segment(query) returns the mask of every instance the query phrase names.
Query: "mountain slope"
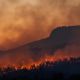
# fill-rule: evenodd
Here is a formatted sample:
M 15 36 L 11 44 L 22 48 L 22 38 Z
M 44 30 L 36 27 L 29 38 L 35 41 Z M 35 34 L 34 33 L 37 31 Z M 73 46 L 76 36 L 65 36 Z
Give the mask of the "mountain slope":
M 26 53 L 28 51 L 32 51 L 33 53 L 37 53 L 37 54 L 41 52 L 39 51 L 43 52 L 41 51 L 49 51 L 47 50 L 52 51 L 52 53 L 56 51 L 57 49 L 61 49 L 67 46 L 68 45 L 74 44 L 78 44 L 80 47 L 80 26 L 62 26 L 64 27 L 59 27 L 53 30 L 48 38 L 36 41 L 32 42 L 33 43 L 26 44 L 22 46 L 18 47 L 17 48 L 5 51 L 4 52 L 4 53 L 8 52 L 6 53 L 12 53 L 10 52 L 14 53 L 21 52 L 21 51 Z

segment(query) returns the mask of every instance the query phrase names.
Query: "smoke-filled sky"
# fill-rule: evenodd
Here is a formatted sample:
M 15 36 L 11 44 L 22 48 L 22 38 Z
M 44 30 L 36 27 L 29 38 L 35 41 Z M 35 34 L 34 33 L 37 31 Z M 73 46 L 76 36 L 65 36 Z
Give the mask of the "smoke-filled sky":
M 59 57 L 64 58 L 62 57 L 67 57 L 71 56 L 76 57 L 80 56 L 80 44 L 76 46 L 71 44 L 67 46 L 65 46 L 65 48 L 61 50 L 60 49 L 55 52 L 56 53 L 51 55 L 44 51 L 41 53 L 36 54 L 32 52 L 30 51 L 32 50 L 27 49 L 26 46 L 17 48 L 14 47 L 16 47 L 41 39 L 48 37 L 53 29 L 54 29 L 58 26 L 69 25 L 80 25 L 80 0 L 0 0 L 0 50 L 3 50 L 2 52 L 0 51 L 0 67 L 6 65 L 6 66 L 9 65 L 29 65 L 29 66 L 34 63 L 41 62 L 45 61 L 46 59 L 53 60 L 53 56 L 56 60 Z M 79 36 L 80 32 L 79 32 L 77 37 Z M 77 43 L 80 43 L 80 38 L 79 40 L 78 38 L 79 42 Z M 74 36 L 73 40 L 75 38 Z M 71 41 L 72 43 L 72 38 Z M 14 48 L 16 49 L 11 49 Z M 11 50 L 6 50 L 9 49 Z M 51 57 L 52 55 L 52 59 Z
M 80 0 L 0 0 L 0 50 L 4 49 L 8 49 L 13 48 L 17 46 L 37 40 L 44 38 L 48 36 L 52 30 L 53 29 L 58 26 L 65 25 L 79 25 L 80 23 Z

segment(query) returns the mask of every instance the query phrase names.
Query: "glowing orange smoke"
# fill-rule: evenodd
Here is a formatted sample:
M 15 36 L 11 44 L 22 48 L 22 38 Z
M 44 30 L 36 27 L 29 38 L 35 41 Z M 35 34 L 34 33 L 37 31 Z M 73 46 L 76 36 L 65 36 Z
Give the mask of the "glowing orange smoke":
M 80 0 L 64 0 L 66 1 L 62 0 L 33 0 L 35 1 L 31 0 L 0 0 L 0 50 L 5 49 L 13 48 L 17 46 L 22 45 L 26 43 L 27 43 L 47 37 L 52 30 L 58 26 L 65 25 L 79 25 L 80 23 Z
M 55 27 L 62 25 L 79 25 L 80 23 L 80 0 L 61 0 L 27 0 L 0 0 L 0 50 L 3 50 L 13 48 L 17 46 L 23 45 L 23 44 L 27 43 L 43 38 L 47 37 Z M 32 58 L 32 54 L 31 54 L 27 52 L 26 51 L 27 55 L 23 54 L 25 53 L 24 51 L 17 53 L 13 51 L 10 53 L 7 52 L 7 54 L 1 52 L 0 59 L 0 67 L 14 66 L 17 70 L 17 68 L 22 68 L 27 67 L 25 68 L 30 68 L 31 65 L 35 64 L 36 66 L 46 61 L 54 61 L 65 58 L 74 57 L 80 56 L 79 54 L 74 54 L 77 52 L 78 53 L 80 53 L 78 50 L 73 51 L 73 52 L 70 50 L 69 52 L 68 46 L 65 50 L 65 52 L 60 50 L 59 50 L 54 54 L 56 55 L 47 55 L 43 56 L 37 60 L 35 60 Z M 33 57 L 36 58 L 37 56 Z M 4 54 L 4 56 L 1 55 Z
M 49 55 L 49 54 L 47 54 L 41 58 L 40 58 L 39 59 L 35 61 L 30 58 L 25 59 L 25 61 L 23 59 L 19 59 L 19 62 L 17 57 L 14 63 L 12 61 L 10 63 L 9 58 L 5 58 L 4 61 L 2 61 L 3 63 L 0 63 L 0 66 L 1 68 L 4 68 L 4 67 L 14 67 L 17 70 L 17 69 L 23 69 L 23 68 L 30 69 L 32 65 L 35 65 L 35 67 L 38 66 L 39 64 L 47 62 L 47 61 L 53 61 L 54 62 L 60 60 L 68 59 L 69 60 L 71 57 L 79 57 L 79 55 L 77 55 L 75 56 L 74 54 L 70 54 L 70 53 L 66 54 L 66 51 L 62 51 L 62 50 L 57 50 L 54 55 Z M 20 55 L 19 57 L 21 57 Z M 23 57 L 26 58 L 26 57 Z M 24 56 L 25 56 L 25 55 Z

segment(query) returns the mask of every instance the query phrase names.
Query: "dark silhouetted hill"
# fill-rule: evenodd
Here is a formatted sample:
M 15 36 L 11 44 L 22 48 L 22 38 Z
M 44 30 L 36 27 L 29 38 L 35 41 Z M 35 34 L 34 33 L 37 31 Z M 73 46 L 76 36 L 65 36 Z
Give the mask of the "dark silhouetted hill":
M 48 38 L 33 42 L 33 43 L 28 44 L 31 51 L 35 52 L 36 53 L 40 52 L 41 51 L 46 51 L 52 54 L 53 53 L 57 50 L 60 49 L 64 48 L 68 45 L 74 44 L 78 44 L 80 48 L 80 26 L 62 26 L 64 27 L 59 27 L 53 30 Z
M 13 52 L 14 53 L 22 52 L 27 53 L 29 51 L 33 53 L 40 54 L 40 53 L 44 53 L 44 51 L 48 52 L 52 54 L 53 53 L 58 49 L 61 49 L 67 46 L 67 45 L 74 44 L 78 44 L 80 47 L 80 26 L 61 26 L 63 27 L 59 27 L 53 30 L 48 38 L 43 39 L 41 40 L 35 41 L 31 43 L 23 45 L 24 46 L 17 47 L 17 48 L 6 51 L 4 53 L 6 52 L 9 53 Z

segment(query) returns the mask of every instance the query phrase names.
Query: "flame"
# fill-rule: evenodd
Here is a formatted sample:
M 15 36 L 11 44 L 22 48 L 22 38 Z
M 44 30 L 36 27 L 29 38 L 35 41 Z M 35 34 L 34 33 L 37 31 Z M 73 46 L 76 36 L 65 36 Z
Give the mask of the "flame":
M 9 63 L 5 61 L 6 63 L 0 64 L 0 66 L 1 68 L 7 68 L 7 67 L 15 68 L 15 70 L 18 70 L 18 69 L 31 69 L 32 66 L 34 66 L 36 67 L 39 66 L 41 64 L 46 62 L 49 61 L 49 62 L 55 62 L 56 61 L 62 60 L 63 61 L 65 59 L 69 60 L 71 57 L 75 58 L 75 56 L 64 55 L 64 54 L 58 51 L 56 55 L 51 55 L 51 56 L 50 55 L 45 55 L 44 57 L 37 61 L 31 61 L 27 63 L 27 62 L 25 62 L 23 61 L 25 63 L 22 63 L 21 65 L 20 60 L 19 63 L 17 63 L 15 62 L 14 64 L 10 62 Z M 78 57 L 78 56 L 77 56 Z M 20 64 L 19 63 L 20 63 Z

